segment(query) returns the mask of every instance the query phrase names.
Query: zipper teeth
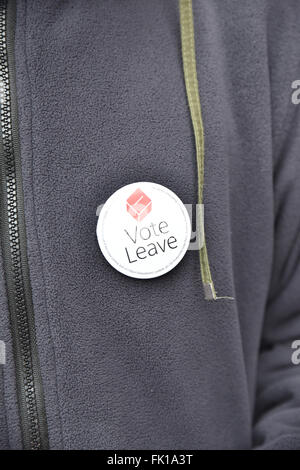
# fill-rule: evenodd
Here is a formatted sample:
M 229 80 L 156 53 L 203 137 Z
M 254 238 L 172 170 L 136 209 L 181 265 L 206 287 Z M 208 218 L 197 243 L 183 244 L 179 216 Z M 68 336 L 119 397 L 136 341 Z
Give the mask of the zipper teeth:
M 39 424 L 39 417 L 38 408 L 35 390 L 35 379 L 33 369 L 33 363 L 31 347 L 31 341 L 25 290 L 21 255 L 19 225 L 18 208 L 18 194 L 14 147 L 12 129 L 12 122 L 10 88 L 9 67 L 7 45 L 7 33 L 6 29 L 7 17 L 7 1 L 0 0 L 0 117 L 4 163 L 4 169 L 7 203 L 7 220 L 9 247 L 10 252 L 11 272 L 13 282 L 11 287 L 14 295 L 15 311 L 16 333 L 18 337 L 22 374 L 23 400 L 23 405 L 26 409 L 30 445 L 32 449 L 41 449 L 41 438 Z

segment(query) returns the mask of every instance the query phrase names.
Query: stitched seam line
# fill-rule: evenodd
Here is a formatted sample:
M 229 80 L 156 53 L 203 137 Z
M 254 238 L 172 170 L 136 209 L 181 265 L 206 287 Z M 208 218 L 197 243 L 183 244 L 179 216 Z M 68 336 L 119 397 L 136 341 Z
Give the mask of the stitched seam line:
M 27 38 L 27 21 L 28 3 L 27 0 L 25 2 L 25 10 L 24 14 L 25 18 L 25 28 L 24 37 L 25 41 L 24 54 L 26 68 L 26 72 L 28 77 L 30 105 L 30 127 L 31 131 L 30 135 L 31 145 L 31 170 L 32 188 L 33 210 L 33 217 L 37 241 L 38 250 L 42 268 L 41 271 L 41 276 L 44 288 L 44 293 L 46 309 L 45 309 L 47 318 L 50 338 L 53 348 L 55 377 L 55 388 L 57 399 L 61 432 L 63 446 L 64 448 L 64 439 L 61 412 L 61 407 L 58 390 L 57 368 L 56 363 L 57 356 L 53 336 L 48 308 L 48 298 L 45 280 L 44 269 L 44 264 L 39 233 L 39 226 L 36 211 L 36 197 L 35 193 L 33 155 L 34 155 L 33 134 L 33 123 L 32 100 L 32 87 L 29 64 L 28 63 L 28 54 L 27 47 L 28 43 Z

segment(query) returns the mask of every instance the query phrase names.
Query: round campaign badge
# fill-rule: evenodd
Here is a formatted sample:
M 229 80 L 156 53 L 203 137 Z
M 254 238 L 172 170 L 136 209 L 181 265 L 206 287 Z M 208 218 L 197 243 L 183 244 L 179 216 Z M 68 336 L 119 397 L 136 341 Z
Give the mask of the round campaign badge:
M 191 223 L 189 215 L 181 200 L 170 190 L 159 184 L 147 182 L 139 182 L 124 186 L 115 192 L 102 207 L 98 220 L 97 229 L 97 236 L 100 248 L 107 261 L 118 271 L 128 276 L 143 279 L 148 279 L 160 276 L 170 271 L 181 261 L 189 246 L 191 234 Z

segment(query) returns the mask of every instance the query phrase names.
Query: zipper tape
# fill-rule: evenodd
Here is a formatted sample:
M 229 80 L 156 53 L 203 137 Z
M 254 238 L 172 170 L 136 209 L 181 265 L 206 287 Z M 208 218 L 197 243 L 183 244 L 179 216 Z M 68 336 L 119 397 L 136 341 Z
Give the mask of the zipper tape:
M 22 181 L 18 130 L 14 54 L 15 18 L 16 7 L 15 0 L 0 0 L 0 94 L 1 98 L 0 117 L 1 136 L 0 141 L 0 159 L 1 213 L 0 223 L 1 237 L 8 302 L 13 343 L 16 374 L 16 383 L 20 414 L 20 420 L 24 449 L 48 449 L 48 436 L 43 389 L 36 341 L 34 316 L 27 253 Z

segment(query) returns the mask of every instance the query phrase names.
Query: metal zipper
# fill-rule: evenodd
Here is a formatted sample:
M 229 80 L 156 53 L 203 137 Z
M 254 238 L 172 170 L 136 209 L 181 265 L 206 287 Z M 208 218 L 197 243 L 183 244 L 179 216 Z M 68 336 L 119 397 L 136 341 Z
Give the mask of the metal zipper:
M 17 392 L 19 405 L 23 445 L 25 449 L 48 449 L 48 436 L 42 383 L 36 341 L 34 317 L 27 254 L 21 167 L 19 147 L 14 58 L 15 6 L 15 0 L 0 0 L 0 192 L 0 229 L 9 311 L 14 350 Z

